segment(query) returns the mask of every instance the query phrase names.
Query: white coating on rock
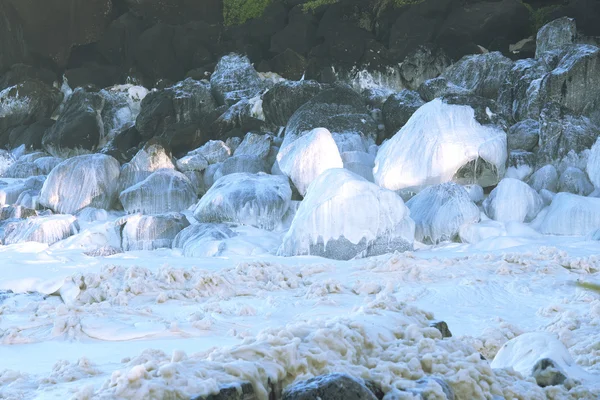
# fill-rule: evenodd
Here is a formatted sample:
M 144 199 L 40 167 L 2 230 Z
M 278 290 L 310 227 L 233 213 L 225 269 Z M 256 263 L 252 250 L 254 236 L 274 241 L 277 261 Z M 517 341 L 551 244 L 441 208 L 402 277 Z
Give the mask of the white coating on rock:
M 73 214 L 88 206 L 106 209 L 110 209 L 116 201 L 117 196 L 118 180 L 120 173 L 120 166 L 117 160 L 109 156 L 101 154 L 93 154 L 74 157 L 63 161 L 51 171 L 43 185 L 39 201 L 41 205 L 50 208 L 56 213 Z
M 134 215 L 128 218 L 122 232 L 122 247 L 124 251 L 141 250 L 152 250 L 160 248 L 170 248 L 173 240 L 180 231 L 190 224 L 182 214 L 174 213 L 169 214 L 151 215 Z
M 192 205 L 197 200 L 196 190 L 188 178 L 180 172 L 170 169 L 161 169 L 154 172 L 144 180 L 136 184 L 121 192 L 119 198 L 124 208 L 127 213 L 158 214 L 183 211 Z
M 537 192 L 525 183 L 517 179 L 511 178 L 504 178 L 490 194 L 488 198 L 483 202 L 483 206 L 487 215 L 491 218 L 498 221 L 503 222 L 515 221 L 520 222 L 528 222 L 534 219 L 544 206 L 544 202 Z
M 285 237 L 279 253 L 286 256 L 311 254 L 311 247 L 322 241 L 325 250 L 330 240 L 344 239 L 355 245 L 364 240 L 368 243 L 381 239 L 387 239 L 391 242 L 396 239 L 400 239 L 411 245 L 414 239 L 414 222 L 409 218 L 410 213 L 400 196 L 391 191 L 381 188 L 361 177 L 345 169 L 329 169 L 322 174 L 309 186 L 307 194 L 297 211 L 290 228 Z
M 382 187 L 392 190 L 409 189 L 417 191 L 426 186 L 451 181 L 458 170 L 468 163 L 481 158 L 495 167 L 498 179 L 503 176 L 507 157 L 506 133 L 498 128 L 480 125 L 476 120 L 471 106 L 445 104 L 441 99 L 436 99 L 419 108 L 402 129 L 380 147 L 375 161 L 374 174 L 375 182 Z
M 305 195 L 308 187 L 313 181 L 325 171 L 332 168 L 343 168 L 343 163 L 338 148 L 330 132 L 324 128 L 317 128 L 292 142 L 291 144 L 281 147 L 277 156 L 277 161 L 279 169 L 282 173 L 289 177 L 301 195 Z
M 37 217 L 29 218 L 21 221 L 9 223 L 5 230 L 2 242 L 6 245 L 33 241 L 51 245 L 76 233 L 79 229 L 75 216 L 69 215 L 50 215 L 52 216 Z
M 265 174 L 233 173 L 222 177 L 217 180 L 196 205 L 194 212 L 195 218 L 202 222 L 231 222 L 258 227 L 262 229 L 273 230 L 279 225 L 289 206 L 292 194 L 291 189 L 286 178 L 281 176 L 274 176 Z
M 479 208 L 474 204 L 466 190 L 455 183 L 450 182 L 428 187 L 409 200 L 406 205 L 410 210 L 410 216 L 415 222 L 415 240 L 427 243 L 435 243 L 451 240 L 458 236 L 459 231 L 462 226 L 478 222 L 480 218 Z
M 592 231 L 600 228 L 600 198 L 590 198 L 563 192 L 555 195 L 550 205 L 540 221 L 535 221 L 539 231 L 544 234 L 559 235 L 587 235 Z
M 162 146 L 158 144 L 151 144 L 139 150 L 129 163 L 124 164 L 121 168 L 121 174 L 119 180 L 119 189 L 122 191 L 144 180 L 154 172 L 160 169 L 176 169 L 170 156 Z

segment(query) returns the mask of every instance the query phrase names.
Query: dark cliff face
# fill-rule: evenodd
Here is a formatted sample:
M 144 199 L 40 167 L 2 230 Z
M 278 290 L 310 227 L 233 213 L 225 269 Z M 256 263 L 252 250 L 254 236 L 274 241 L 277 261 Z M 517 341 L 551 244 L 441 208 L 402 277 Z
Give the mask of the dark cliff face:
M 134 76 L 147 85 L 154 85 L 159 79 L 179 80 L 187 76 L 199 77 L 211 72 L 218 57 L 232 51 L 247 54 L 259 70 L 269 70 L 296 77 L 305 71 L 308 77 L 321 79 L 330 66 L 349 69 L 354 66 L 381 69 L 400 62 L 422 44 L 430 43 L 442 48 L 453 59 L 482 51 L 481 47 L 509 54 L 509 45 L 529 36 L 540 21 L 568 15 L 576 18 L 579 29 L 586 35 L 600 35 L 600 0 L 575 0 L 525 4 L 519 0 L 345 0 L 329 1 L 308 0 L 256 0 L 245 2 L 234 0 L 45 0 L 0 0 L 0 74 L 19 63 L 45 67 L 59 74 L 67 72 L 67 77 L 79 84 L 93 84 L 99 86 L 121 82 L 128 76 Z M 524 52 L 514 57 L 527 57 L 530 53 Z

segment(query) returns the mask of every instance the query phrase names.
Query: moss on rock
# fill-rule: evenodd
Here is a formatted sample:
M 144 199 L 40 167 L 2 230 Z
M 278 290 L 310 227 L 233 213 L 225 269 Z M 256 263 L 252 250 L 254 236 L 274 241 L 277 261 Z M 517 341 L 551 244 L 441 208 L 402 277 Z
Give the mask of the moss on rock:
M 224 24 L 228 26 L 241 24 L 250 19 L 260 17 L 266 8 L 271 2 L 273 0 L 223 0 L 223 12 Z

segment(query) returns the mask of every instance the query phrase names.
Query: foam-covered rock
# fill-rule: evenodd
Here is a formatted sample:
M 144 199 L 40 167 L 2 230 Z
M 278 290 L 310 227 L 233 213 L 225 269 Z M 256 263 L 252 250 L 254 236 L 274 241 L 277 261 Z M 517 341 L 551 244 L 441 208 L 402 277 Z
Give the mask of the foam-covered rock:
M 196 205 L 194 215 L 200 222 L 231 222 L 254 226 L 264 229 L 273 230 L 280 224 L 289 206 L 292 193 L 286 178 L 281 176 L 274 176 L 263 174 L 236 173 L 223 176 L 217 180 Z
M 120 166 L 117 160 L 112 157 L 101 154 L 93 154 L 74 157 L 63 161 L 50 172 L 41 190 L 39 203 L 57 213 L 73 214 L 86 207 L 93 207 L 109 209 L 114 205 L 118 194 L 118 181 L 120 174 Z
M 1 242 L 6 245 L 32 241 L 51 245 L 70 236 L 75 234 L 79 229 L 75 216 L 69 215 L 50 215 L 52 216 L 34 217 L 15 222 L 9 222 L 4 228 L 4 236 Z
M 223 241 L 237 235 L 230 229 L 227 224 L 217 223 L 201 223 L 187 227 L 177 234 L 172 244 L 172 248 L 181 248 L 183 253 L 187 257 L 193 257 L 214 256 L 219 254 L 223 249 L 224 245 Z
M 251 98 L 259 94 L 260 91 L 264 89 L 264 85 L 259 75 L 254 68 L 247 57 L 234 54 L 230 54 L 222 57 L 217 64 L 214 71 L 210 79 L 211 90 L 213 95 L 219 104 L 225 104 L 230 106 L 245 98 Z
M 343 152 L 341 156 L 343 163 L 343 167 L 364 178 L 371 182 L 375 181 L 374 180 L 373 175 L 373 169 L 375 160 L 375 156 L 369 153 L 357 151 Z
M 402 129 L 380 147 L 375 160 L 374 175 L 375 181 L 379 186 L 392 190 L 410 190 L 417 191 L 426 186 L 455 180 L 466 184 L 477 183 L 484 187 L 497 183 L 504 173 L 507 156 L 506 143 L 506 133 L 497 127 L 482 125 L 475 119 L 475 111 L 471 106 L 447 104 L 440 99 L 436 99 L 419 108 Z M 462 168 L 461 176 L 470 176 L 471 182 L 461 182 L 465 179 L 454 178 Z
M 38 167 L 34 162 L 26 162 L 19 160 L 14 163 L 4 172 L 3 176 L 9 178 L 27 178 L 33 176 L 42 175 L 42 173 Z
M 349 259 L 361 256 L 369 256 L 412 249 L 415 226 L 401 197 L 391 191 L 384 189 L 345 169 L 329 169 L 323 173 L 309 186 L 307 194 L 296 213 L 290 228 L 285 236 L 279 254 L 287 256 L 311 254 L 336 259 Z
M 575 21 L 573 18 L 563 17 L 548 23 L 538 30 L 536 40 L 536 52 L 535 57 L 539 58 L 548 51 L 559 50 L 574 43 L 577 33 Z
M 474 184 L 470 184 L 472 185 L 465 185 L 464 188 L 467 192 L 468 193 L 471 200 L 472 201 L 477 204 L 481 203 L 484 199 L 484 191 L 482 187 L 478 185 Z
M 330 132 L 324 128 L 317 128 L 289 144 L 281 147 L 277 155 L 277 161 L 279 169 L 282 173 L 289 177 L 300 194 L 304 196 L 309 185 L 321 174 L 325 171 L 332 168 L 343 168 L 343 163 L 338 148 Z
M 518 150 L 514 150 L 509 152 L 507 167 L 505 174 L 505 177 L 518 179 L 524 181 L 531 176 L 534 171 L 536 163 L 536 157 L 534 153 Z
M 600 227 L 600 198 L 585 197 L 563 192 L 555 195 L 550 205 L 540 221 L 536 220 L 537 229 L 543 234 L 562 235 L 586 235 Z
M 544 189 L 552 192 L 556 192 L 558 188 L 558 184 L 559 178 L 558 172 L 553 165 L 548 164 L 539 169 L 530 177 L 528 182 L 531 187 L 537 191 L 540 191 Z
M 552 360 L 552 364 L 555 369 L 559 369 L 563 374 L 578 368 L 565 345 L 557 338 L 555 334 L 546 332 L 530 332 L 518 336 L 510 340 L 502 346 L 494 358 L 490 365 L 493 369 L 506 368 L 511 368 L 527 377 L 533 376 L 537 379 L 541 379 L 539 383 L 544 382 L 542 371 L 550 367 L 550 362 L 545 365 L 540 365 L 540 361 L 545 360 Z
M 174 238 L 185 228 L 190 225 L 187 219 L 184 215 L 177 213 L 167 213 L 169 214 L 149 215 L 135 215 L 128 218 L 122 232 L 122 247 L 124 251 L 141 250 L 152 250 L 160 248 L 170 248 Z
M 205 158 L 209 165 L 219 163 L 224 161 L 232 155 L 232 150 L 222 141 L 216 140 L 209 141 L 199 148 L 192 151 L 187 154 L 186 156 L 201 155 Z
M 251 155 L 236 155 L 229 158 L 222 163 L 221 172 L 221 176 L 227 175 L 235 173 L 248 173 L 253 174 L 261 172 L 267 172 L 268 169 L 264 159 Z
M 260 159 L 266 159 L 269 154 L 273 140 L 272 136 L 268 135 L 264 135 L 248 132 L 245 136 L 243 140 L 235 150 L 234 152 L 234 156 L 241 156 L 245 155 L 254 156 Z
M 542 106 L 539 95 L 539 88 L 543 77 L 548 71 L 548 65 L 541 60 L 529 59 L 522 59 L 516 61 L 499 90 L 497 101 L 505 114 L 511 117 L 516 121 L 520 121 L 529 118 L 538 118 L 541 106 Z
M 594 187 L 588 178 L 585 172 L 575 167 L 569 167 L 560 175 L 558 190 L 560 192 L 567 192 L 579 195 L 586 196 L 594 191 Z
M 142 181 L 128 188 L 120 193 L 119 198 L 124 208 L 127 213 L 158 214 L 173 212 L 179 212 L 188 208 L 195 202 L 197 198 L 195 189 L 189 179 L 181 173 L 172 169 L 161 169 L 154 172 Z
M 130 162 L 125 164 L 121 167 L 121 171 L 119 179 L 119 187 L 121 191 L 126 189 L 144 180 L 154 172 L 160 169 L 174 169 L 175 167 L 172 161 L 170 152 L 159 143 L 150 141 L 141 149 L 137 153 Z
M 187 155 L 176 161 L 176 165 L 178 170 L 183 172 L 194 171 L 200 172 L 205 170 L 209 165 L 207 160 L 200 154 L 196 154 L 192 155 Z
M 337 144 L 340 152 L 349 151 L 367 151 L 370 145 L 376 142 L 377 134 L 377 124 L 371 115 L 360 95 L 348 87 L 342 86 L 336 86 L 322 91 L 298 109 L 289 120 L 286 127 L 284 140 L 281 147 L 286 147 L 294 141 L 316 128 L 322 127 L 329 130 Z
M 544 203 L 538 193 L 527 184 L 517 179 L 511 178 L 504 178 L 490 194 L 488 198 L 483 203 L 484 209 L 489 218 L 502 222 L 516 221 L 519 222 L 528 222 L 534 219 L 544 206 Z
M 415 222 L 415 240 L 426 243 L 438 243 L 442 241 L 454 240 L 457 236 L 462 225 L 479 222 L 480 216 L 479 208 L 474 204 L 466 190 L 462 186 L 449 182 L 428 187 L 409 200 L 406 205 L 410 210 L 410 216 Z
M 596 188 L 600 188 L 600 137 L 591 148 L 586 167 L 586 171 L 590 180 Z
M 41 175 L 47 175 L 59 164 L 64 160 L 57 157 L 46 156 L 44 157 L 40 157 L 33 161 L 33 163 L 38 169 Z

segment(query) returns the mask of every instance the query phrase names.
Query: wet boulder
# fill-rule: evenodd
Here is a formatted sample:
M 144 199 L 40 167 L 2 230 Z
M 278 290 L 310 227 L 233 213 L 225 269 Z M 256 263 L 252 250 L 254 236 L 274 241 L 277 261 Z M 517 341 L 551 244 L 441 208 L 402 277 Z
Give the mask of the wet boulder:
M 196 190 L 188 178 L 181 173 L 173 169 L 159 169 L 151 174 L 143 180 L 124 190 L 120 193 L 119 198 L 124 209 L 128 213 L 159 214 L 183 211 L 192 205 L 197 200 Z
M 62 162 L 50 172 L 42 188 L 39 201 L 42 206 L 52 209 L 55 213 L 73 214 L 86 207 L 93 207 L 105 209 L 111 209 L 115 204 L 118 193 L 118 180 L 120 173 L 120 167 L 118 161 L 109 156 L 101 154 L 92 154 L 70 158 Z
M 229 54 L 220 59 L 210 79 L 210 84 L 213 95 L 219 104 L 231 106 L 241 100 L 251 98 L 257 96 L 265 87 L 260 77 L 246 56 L 242 56 L 235 54 Z
M 403 127 L 413 114 L 425 103 L 417 92 L 411 91 L 405 89 L 388 97 L 383 106 L 382 113 L 387 136 L 392 137 L 399 129 Z
M 135 215 L 128 218 L 122 230 L 122 247 L 124 251 L 141 250 L 152 250 L 160 248 L 170 248 L 174 238 L 185 228 L 190 224 L 184 215 L 177 213 L 167 213 L 169 214 L 147 215 Z
M 129 163 L 124 164 L 121 168 L 118 185 L 120 192 L 144 180 L 154 172 L 160 169 L 174 169 L 175 167 L 172 161 L 170 151 L 159 142 L 154 141 L 150 141 L 140 150 L 136 154 Z
M 37 242 L 51 245 L 57 242 L 75 234 L 79 231 L 79 226 L 75 217 L 71 215 L 52 215 L 48 216 L 44 216 L 28 218 L 24 220 L 13 222 L 9 222 L 4 228 L 4 235 L 1 242 L 5 245 L 27 242 Z
M 318 376 L 305 381 L 295 383 L 291 385 L 284 391 L 282 400 L 313 400 L 318 399 L 341 400 L 376 400 L 375 395 L 361 382 L 347 375 L 334 373 L 332 374 Z
M 262 96 L 263 104 L 263 110 L 266 122 L 279 126 L 285 126 L 291 117 L 296 111 L 300 107 L 311 99 L 321 91 L 321 86 L 318 82 L 309 80 L 303 80 L 299 81 L 283 81 L 276 84 L 272 87 Z

